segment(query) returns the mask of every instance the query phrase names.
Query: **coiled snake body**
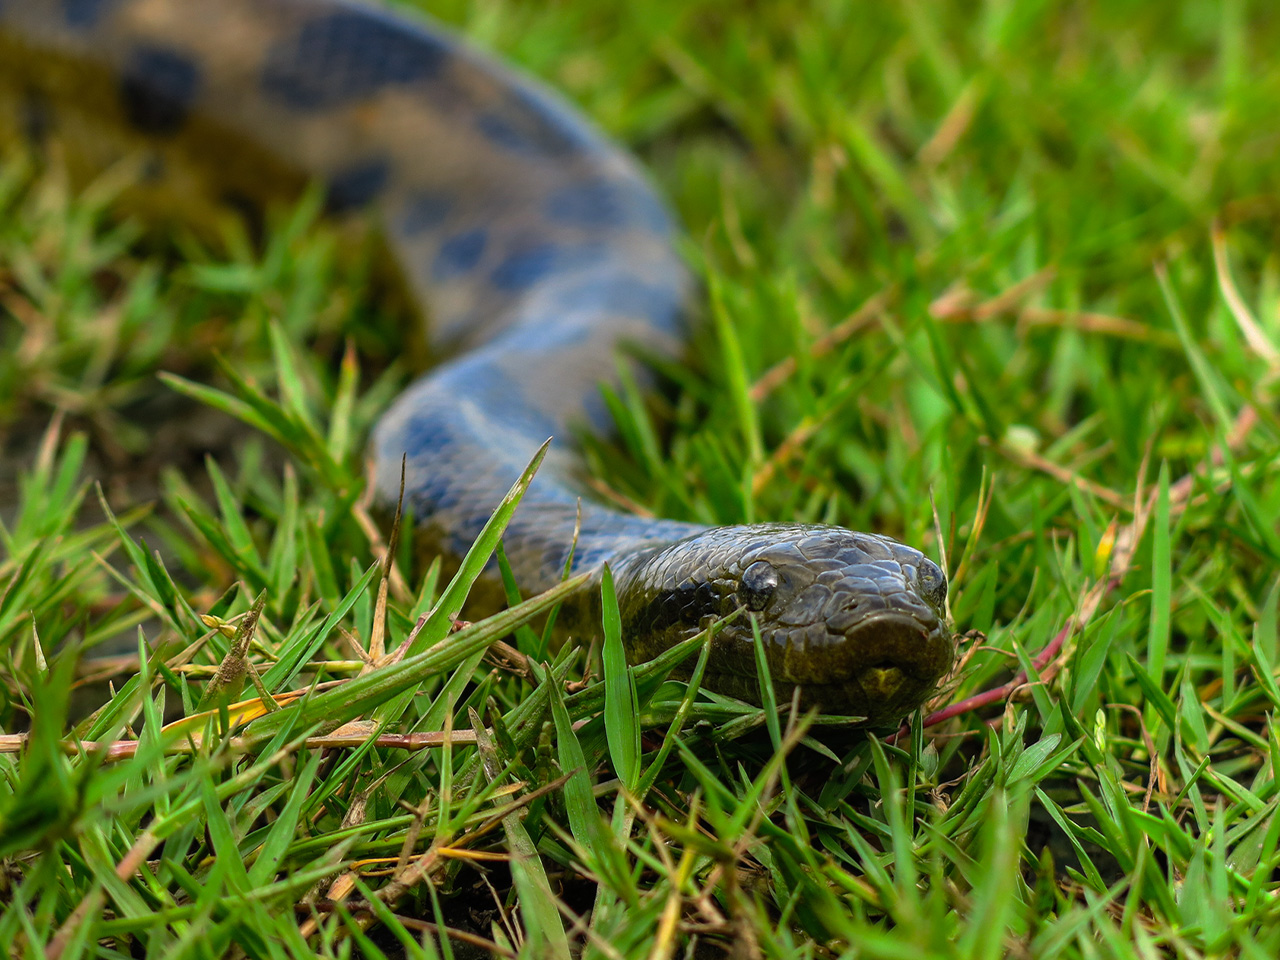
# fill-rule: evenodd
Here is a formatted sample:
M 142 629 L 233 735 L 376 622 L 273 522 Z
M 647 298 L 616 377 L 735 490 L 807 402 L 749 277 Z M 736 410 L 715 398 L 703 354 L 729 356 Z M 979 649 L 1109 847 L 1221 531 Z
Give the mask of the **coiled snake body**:
M 73 144 L 77 162 L 96 169 L 126 156 L 143 157 L 144 187 L 163 199 L 164 210 L 197 219 L 226 202 L 260 202 L 318 179 L 334 212 L 373 207 L 404 279 L 430 318 L 432 341 L 454 357 L 413 384 L 382 417 L 372 441 L 378 496 L 395 500 L 402 454 L 407 456 L 407 497 L 426 534 L 445 551 L 464 552 L 542 442 L 581 425 L 608 428 L 599 384 L 613 382 L 621 344 L 671 356 L 683 343 L 682 305 L 691 287 L 665 209 L 632 161 L 551 94 L 470 50 L 445 33 L 376 9 L 336 0 L 0 0 L 0 81 L 8 133 L 58 137 Z M 778 692 L 835 712 L 890 722 L 922 702 L 951 664 L 953 647 L 941 613 L 947 585 L 939 568 L 917 551 L 884 537 L 831 527 L 788 524 L 712 527 L 636 517 L 585 500 L 573 563 L 576 570 L 614 570 L 629 657 L 643 661 L 741 606 L 747 610 L 715 639 L 704 685 L 759 702 L 750 619 L 757 620 Z M 580 507 L 573 452 L 558 438 L 506 531 L 504 543 L 521 589 L 540 592 L 561 578 Z

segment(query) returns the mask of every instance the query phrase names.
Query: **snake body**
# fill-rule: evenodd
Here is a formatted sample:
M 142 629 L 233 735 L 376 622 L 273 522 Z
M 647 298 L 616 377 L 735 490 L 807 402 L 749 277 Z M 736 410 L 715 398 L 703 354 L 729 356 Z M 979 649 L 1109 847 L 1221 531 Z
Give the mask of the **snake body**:
M 788 524 L 714 527 L 632 516 L 581 498 L 577 460 L 567 439 L 575 428 L 608 429 L 600 384 L 616 384 L 620 346 L 669 357 L 681 350 L 690 277 L 673 248 L 673 221 L 633 161 L 543 87 L 476 53 L 439 28 L 344 0 L 0 0 L 0 82 L 8 132 L 70 142 L 75 162 L 93 170 L 127 157 L 141 157 L 142 187 L 168 215 L 199 218 L 226 204 L 261 203 L 319 180 L 333 212 L 374 209 L 397 266 L 430 324 L 432 343 L 450 357 L 407 389 L 383 416 L 372 438 L 376 493 L 385 502 L 397 498 L 401 457 L 407 458 L 407 498 L 423 536 L 445 553 L 463 553 L 546 437 L 558 438 L 504 534 L 507 554 L 522 590 L 539 592 L 561 579 L 581 514 L 572 568 L 615 573 L 629 658 L 640 662 L 736 610 L 742 613 L 715 638 L 704 686 L 759 702 L 751 621 L 757 623 L 778 693 L 837 712 L 890 722 L 919 704 L 952 664 L 952 643 L 944 621 L 945 578 L 924 554 L 888 538 L 831 527 Z

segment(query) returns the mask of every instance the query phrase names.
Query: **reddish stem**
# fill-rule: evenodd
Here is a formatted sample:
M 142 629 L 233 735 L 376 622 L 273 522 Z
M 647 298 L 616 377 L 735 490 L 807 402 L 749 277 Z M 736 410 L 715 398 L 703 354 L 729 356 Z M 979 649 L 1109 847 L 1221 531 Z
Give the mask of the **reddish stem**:
M 1017 673 L 1012 680 L 1002 685 L 972 696 L 934 712 L 923 719 L 923 726 L 928 727 L 939 724 L 951 718 L 1006 699 L 1027 682 L 1029 674 L 1023 669 Z M 1058 633 L 1033 659 L 1032 664 L 1037 673 L 1057 656 L 1071 631 L 1072 625 L 1069 621 Z M 887 742 L 894 743 L 909 733 L 909 727 L 905 724 L 889 738 Z

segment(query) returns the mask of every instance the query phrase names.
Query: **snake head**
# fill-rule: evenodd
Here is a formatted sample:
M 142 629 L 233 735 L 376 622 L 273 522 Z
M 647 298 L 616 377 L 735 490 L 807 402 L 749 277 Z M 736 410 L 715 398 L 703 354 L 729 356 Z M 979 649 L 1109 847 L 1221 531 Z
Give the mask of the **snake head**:
M 648 659 L 734 612 L 739 612 L 713 640 L 703 686 L 760 703 L 753 632 L 758 626 L 770 672 L 781 702 L 788 701 L 799 687 L 801 707 L 819 706 L 824 712 L 860 716 L 875 724 L 892 723 L 925 701 L 951 667 L 955 646 L 945 618 L 946 579 L 938 566 L 920 552 L 891 539 L 826 525 L 765 524 L 711 528 L 638 556 L 617 577 L 624 638 L 633 661 Z

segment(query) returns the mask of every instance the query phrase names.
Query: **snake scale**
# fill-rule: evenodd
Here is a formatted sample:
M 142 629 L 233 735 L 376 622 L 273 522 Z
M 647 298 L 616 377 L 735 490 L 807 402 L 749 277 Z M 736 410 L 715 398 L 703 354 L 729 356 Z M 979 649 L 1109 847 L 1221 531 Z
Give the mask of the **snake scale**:
M 546 437 L 558 437 L 505 533 L 506 550 L 521 589 L 536 593 L 561 579 L 581 504 L 580 464 L 568 442 L 574 428 L 609 429 L 600 384 L 615 384 L 621 346 L 668 358 L 682 349 L 691 279 L 674 249 L 675 225 L 633 160 L 541 86 L 476 53 L 439 28 L 383 10 L 338 0 L 0 0 L 0 89 L 6 133 L 39 140 L 56 137 L 87 173 L 127 158 L 140 158 L 141 189 L 159 197 L 165 215 L 198 218 L 227 205 L 261 204 L 319 181 L 332 213 L 372 209 L 410 293 L 430 323 L 432 344 L 450 358 L 409 387 L 381 418 L 372 440 L 376 493 L 385 502 L 397 498 L 401 457 L 407 457 L 407 497 L 422 537 L 445 554 L 464 552 Z M 886 537 L 827 526 L 784 523 L 713 527 L 635 516 L 582 500 L 574 570 L 614 570 L 629 659 L 642 662 L 735 610 L 740 612 L 714 640 L 703 686 L 759 703 L 752 623 L 756 620 L 779 696 L 832 711 L 889 723 L 922 703 L 951 665 L 954 645 L 944 620 L 945 577 L 924 554 Z

